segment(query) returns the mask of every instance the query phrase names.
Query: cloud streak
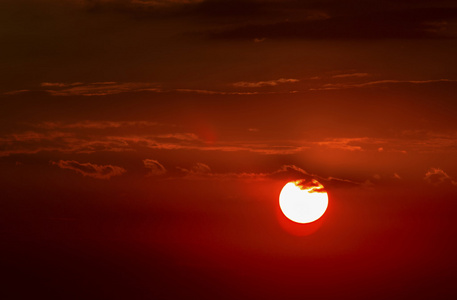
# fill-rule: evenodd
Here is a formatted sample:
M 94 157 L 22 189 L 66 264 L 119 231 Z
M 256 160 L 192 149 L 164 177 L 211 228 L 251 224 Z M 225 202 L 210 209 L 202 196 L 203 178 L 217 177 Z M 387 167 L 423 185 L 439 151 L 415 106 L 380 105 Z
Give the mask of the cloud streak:
M 126 83 L 108 82 L 95 82 L 97 83 L 83 84 L 69 87 L 65 86 L 61 89 L 46 89 L 47 92 L 54 96 L 100 96 L 116 94 L 128 92 L 151 91 L 159 91 L 157 84 L 145 83 L 138 83 L 130 82 Z
M 110 165 L 100 165 L 89 163 L 82 163 L 72 160 L 61 160 L 57 162 L 53 162 L 51 163 L 63 169 L 67 169 L 72 170 L 84 176 L 90 177 L 98 179 L 109 179 L 114 176 L 120 176 L 127 171 L 123 168 L 118 166 Z
M 421 80 L 393 80 L 388 79 L 382 80 L 373 81 L 358 83 L 331 83 L 325 84 L 320 87 L 316 88 L 312 88 L 309 90 L 336 90 L 340 89 L 359 88 L 376 86 L 380 85 L 397 84 L 422 84 L 445 83 L 453 83 L 457 82 L 457 79 L 443 79 Z
M 366 77 L 370 75 L 367 73 L 346 73 L 348 74 L 343 74 L 333 75 L 332 78 L 342 78 L 359 77 Z
M 172 125 L 166 125 L 148 121 L 81 121 L 76 123 L 46 122 L 32 125 L 32 129 L 0 136 L 0 156 L 7 156 L 17 154 L 31 154 L 40 152 L 85 153 L 122 152 L 160 150 L 183 150 L 207 152 L 244 152 L 265 155 L 291 155 L 308 151 L 322 150 L 331 151 L 369 151 L 386 154 L 391 152 L 404 153 L 414 152 L 419 153 L 454 153 L 457 146 L 457 132 L 444 133 L 428 132 L 416 132 L 406 131 L 401 133 L 396 137 L 387 138 L 365 137 L 337 138 L 328 138 L 309 140 L 246 140 L 242 141 L 226 140 L 219 140 L 209 144 L 195 132 L 182 132 L 178 126 Z
M 122 83 L 114 82 L 101 82 L 87 83 L 77 82 L 73 83 L 49 82 L 44 82 L 40 84 L 40 88 L 35 90 L 27 89 L 6 92 L 5 95 L 16 95 L 18 94 L 36 91 L 41 92 L 45 92 L 53 96 L 103 96 L 131 92 L 137 92 L 146 91 L 159 92 L 161 91 L 158 84 L 153 83 L 135 82 L 126 82 Z
M 178 167 L 186 179 L 199 180 L 205 180 L 209 179 L 218 180 L 250 180 L 257 181 L 268 180 L 297 181 L 303 187 L 311 188 L 316 192 L 322 192 L 329 188 L 352 187 L 361 186 L 365 183 L 333 177 L 325 177 L 310 173 L 299 167 L 294 165 L 282 165 L 279 169 L 269 172 L 258 173 L 238 172 L 219 173 L 213 172 L 209 166 L 203 163 L 197 163 L 189 169 Z M 321 183 L 325 184 L 325 190 L 323 185 Z
M 299 82 L 299 80 L 290 78 L 289 79 L 285 78 L 279 78 L 281 79 L 265 81 L 251 82 L 246 82 L 244 81 L 233 83 L 233 86 L 237 87 L 248 88 L 255 88 L 271 86 L 276 86 L 280 84 L 289 83 L 294 83 Z
M 110 128 L 141 127 L 154 127 L 162 125 L 156 122 L 144 121 L 98 121 L 84 120 L 77 122 L 72 123 L 54 122 L 45 122 L 34 125 L 39 128 L 52 129 L 106 129 Z

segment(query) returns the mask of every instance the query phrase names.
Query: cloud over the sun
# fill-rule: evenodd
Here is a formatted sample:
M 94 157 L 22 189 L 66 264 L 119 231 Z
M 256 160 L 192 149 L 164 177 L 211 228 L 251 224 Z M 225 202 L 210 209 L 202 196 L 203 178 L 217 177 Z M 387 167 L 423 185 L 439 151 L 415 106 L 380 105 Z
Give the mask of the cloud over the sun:
M 69 169 L 74 171 L 82 175 L 98 179 L 109 179 L 114 176 L 120 176 L 127 171 L 123 168 L 118 166 L 110 165 L 99 165 L 91 163 L 82 163 L 72 160 L 58 160 L 60 161 L 51 163 L 63 169 Z

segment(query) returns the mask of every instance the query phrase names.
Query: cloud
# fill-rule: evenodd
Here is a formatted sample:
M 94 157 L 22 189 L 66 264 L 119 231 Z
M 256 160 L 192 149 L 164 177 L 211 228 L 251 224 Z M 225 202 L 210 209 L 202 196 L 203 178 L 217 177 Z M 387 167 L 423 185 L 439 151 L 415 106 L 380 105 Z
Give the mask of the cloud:
M 430 184 L 436 185 L 436 186 L 441 184 L 450 183 L 455 186 L 457 186 L 457 181 L 455 181 L 445 172 L 442 169 L 438 168 L 430 168 L 426 173 L 424 179 L 424 180 Z
M 154 83 L 134 82 L 127 82 L 123 83 L 113 82 L 105 82 L 83 83 L 79 82 L 71 83 L 62 83 L 56 82 L 52 83 L 48 82 L 42 82 L 39 89 L 31 90 L 23 89 L 25 90 L 10 91 L 3 94 L 14 95 L 22 93 L 37 91 L 45 92 L 53 96 L 102 96 L 130 92 L 136 92 L 147 91 L 160 92 L 159 85 Z
M 197 163 L 189 169 L 179 167 L 177 168 L 184 176 L 184 178 L 196 180 L 200 179 L 209 180 L 207 179 L 220 180 L 246 180 L 259 181 L 270 180 L 295 181 L 303 187 L 311 188 L 316 192 L 321 192 L 326 191 L 329 189 L 348 187 L 363 186 L 364 183 L 333 177 L 325 177 L 310 173 L 299 167 L 294 165 L 282 165 L 279 169 L 269 172 L 250 172 L 233 172 L 221 173 L 213 172 L 208 165 L 201 163 Z
M 97 83 L 84 84 L 76 86 L 71 87 L 67 87 L 60 89 L 51 89 L 45 90 L 49 93 L 54 96 L 101 96 L 106 95 L 117 94 L 127 92 L 150 91 L 159 91 L 157 84 L 145 83 L 139 83 L 129 82 L 125 83 L 109 82 L 95 82 Z
M 364 184 L 359 182 L 358 182 L 347 179 L 343 179 L 330 176 L 331 177 L 326 177 L 315 174 L 310 173 L 303 169 L 297 166 L 293 165 L 284 165 L 279 169 L 270 173 L 264 174 L 264 176 L 268 178 L 288 180 L 291 181 L 302 180 L 301 185 L 306 186 L 309 184 L 304 182 L 310 182 L 310 186 L 319 187 L 319 182 L 323 183 L 326 189 L 360 186 Z M 313 181 L 318 181 L 318 183 L 313 183 Z
M 279 179 L 286 179 L 293 178 L 302 177 L 305 175 L 307 176 L 310 175 L 303 170 L 295 166 L 287 165 L 283 166 L 279 169 L 272 172 L 266 173 L 255 173 L 241 172 L 237 173 L 233 172 L 223 173 L 218 173 L 212 172 L 211 168 L 207 165 L 203 163 L 197 163 L 189 169 L 178 167 L 178 169 L 184 174 L 186 178 L 195 179 L 215 179 L 226 180 L 230 179 L 237 180 L 241 179 L 252 180 Z
M 357 77 L 365 77 L 370 75 L 367 73 L 349 73 L 347 74 L 340 74 L 332 76 L 332 78 L 340 78 Z
M 325 141 L 320 141 L 315 143 L 319 146 L 325 146 L 329 148 L 343 150 L 355 151 L 359 151 L 363 150 L 362 146 L 359 144 L 362 142 L 366 142 L 370 139 L 366 138 L 336 138 L 332 139 L 329 139 Z
M 297 79 L 293 79 L 279 78 L 281 79 L 265 81 L 251 82 L 243 82 L 245 81 L 233 83 L 233 86 L 247 88 L 245 87 L 254 88 L 270 86 L 277 86 L 278 84 L 287 83 L 295 83 L 300 81 Z
M 193 93 L 211 95 L 254 95 L 261 94 L 258 92 L 239 92 L 219 91 L 209 90 L 195 89 L 177 89 L 174 91 L 188 93 Z
M 297 93 L 297 91 L 265 91 L 261 92 L 257 91 L 243 91 L 192 89 L 184 88 L 164 89 L 160 88 L 158 84 L 152 83 L 130 82 L 120 83 L 116 82 L 72 83 L 56 83 L 42 82 L 38 88 L 32 89 L 23 89 L 4 92 L 3 94 L 12 96 L 24 93 L 40 92 L 49 94 L 52 96 L 102 96 L 124 93 L 144 92 L 165 93 L 191 93 L 207 95 L 247 95 L 272 94 Z M 282 78 L 277 80 L 254 82 L 238 82 L 231 85 L 236 87 L 249 88 L 254 88 L 270 86 L 275 86 L 282 83 L 291 83 L 298 82 L 298 79 L 286 79 Z
M 167 171 L 164 166 L 157 161 L 158 160 L 148 159 L 144 159 L 143 162 L 144 166 L 149 169 L 147 176 L 156 176 L 165 174 Z
M 69 169 L 74 171 L 85 176 L 100 179 L 109 179 L 114 176 L 120 176 L 127 171 L 123 168 L 118 166 L 108 165 L 100 165 L 89 163 L 80 163 L 76 161 L 70 160 L 61 160 L 57 162 L 53 162 L 51 163 L 63 169 Z
M 187 93 L 193 93 L 211 95 L 239 95 L 241 96 L 245 95 L 247 96 L 251 95 L 268 94 L 290 94 L 297 93 L 297 91 L 277 91 L 279 92 L 271 91 L 262 92 L 256 91 L 246 91 L 242 92 L 238 91 L 216 91 L 212 90 L 192 89 L 176 89 L 172 91 Z
M 0 136 L 0 156 L 7 156 L 17 154 L 32 154 L 40 152 L 88 153 L 118 152 L 160 150 L 175 150 L 223 152 L 246 152 L 264 155 L 291 155 L 310 150 L 351 151 L 374 151 L 378 153 L 436 153 L 455 152 L 457 145 L 457 132 L 451 132 L 447 133 L 406 131 L 393 138 L 360 137 L 342 138 L 329 138 L 310 140 L 252 140 L 252 134 L 263 131 L 258 128 L 249 128 L 251 140 L 217 140 L 212 143 L 208 143 L 195 132 L 182 132 L 179 126 L 148 121 L 97 121 L 87 120 L 73 123 L 61 122 L 44 122 L 36 124 L 24 124 L 32 127 L 28 130 L 7 134 Z
M 199 141 L 200 139 L 196 134 L 192 133 L 169 133 L 167 134 L 163 134 L 157 135 L 157 138 L 164 139 L 172 139 L 184 141 Z
M 80 82 L 68 83 L 63 83 L 53 82 L 55 83 L 47 82 L 42 82 L 40 85 L 43 87 L 64 87 L 75 86 L 82 85 L 84 84 Z
M 310 180 L 312 181 L 308 181 L 301 179 L 303 180 L 299 180 L 295 181 L 295 185 L 299 187 L 299 188 L 303 190 L 307 190 L 310 193 L 321 193 L 326 192 L 326 191 L 323 185 L 316 180 L 314 179 Z
M 270 155 L 284 155 L 296 153 L 308 148 L 307 147 L 297 146 L 284 146 L 270 145 L 262 143 L 251 143 L 247 144 L 239 142 L 220 142 L 216 144 L 208 144 L 201 140 L 194 134 L 190 133 L 176 134 L 157 134 L 127 135 L 123 136 L 119 135 L 104 135 L 100 133 L 96 135 L 87 135 L 83 136 L 69 132 L 56 134 L 55 136 L 49 136 L 44 133 L 35 133 L 29 132 L 25 134 L 14 134 L 0 139 L 0 156 L 7 156 L 15 154 L 31 154 L 43 151 L 55 151 L 69 153 L 98 153 L 107 151 L 114 152 L 122 152 L 148 149 L 165 150 L 183 150 L 212 151 L 231 152 L 242 151 Z
M 102 14 L 103 13 L 114 13 L 127 15 L 135 19 L 143 19 L 145 20 L 161 18 L 173 18 L 185 16 L 195 16 L 199 14 L 198 12 L 200 4 L 204 4 L 205 0 L 83 0 L 83 6 L 86 12 Z
M 177 167 L 178 170 L 183 174 L 185 178 L 197 179 L 206 178 L 222 178 L 230 175 L 226 174 L 216 174 L 212 173 L 211 168 L 206 164 L 199 162 L 195 163 L 190 169 L 183 168 L 181 167 Z
M 267 39 L 263 38 L 255 38 L 253 41 L 256 43 L 260 43 L 265 41 Z
M 211 172 L 211 170 L 209 166 L 203 163 L 197 163 L 192 167 L 191 172 L 199 174 L 206 174 Z
M 31 90 L 26 89 L 22 89 L 20 90 L 16 90 L 10 91 L 3 93 L 6 95 L 15 95 L 24 93 L 31 92 Z
M 154 127 L 162 125 L 156 122 L 146 121 L 100 121 L 84 120 L 77 122 L 72 123 L 54 122 L 45 122 L 34 125 L 39 128 L 54 129 L 106 129 L 110 128 L 133 127 Z
M 148 7 L 160 7 L 177 5 L 184 4 L 194 4 L 203 2 L 205 0 L 131 0 L 131 3 Z
M 288 179 L 286 180 L 301 178 L 305 177 L 310 179 L 312 175 L 307 172 L 303 169 L 294 165 L 283 165 L 281 168 L 271 173 L 267 174 L 267 176 L 277 179 Z
M 431 2 L 427 4 L 410 2 L 406 5 L 397 5 L 380 0 L 368 1 L 362 1 L 352 0 L 344 6 L 336 0 L 318 2 L 310 1 L 290 1 L 281 7 L 277 1 L 270 1 L 254 11 L 251 16 L 251 22 L 245 22 L 240 25 L 209 32 L 208 37 L 215 39 L 248 39 L 248 40 L 265 38 L 272 39 L 349 39 L 353 40 L 374 39 L 432 39 L 453 37 L 453 34 L 442 22 L 450 22 L 457 19 L 457 9 L 452 2 L 436 4 Z M 321 17 L 310 18 L 304 16 L 300 18 L 300 13 L 311 11 L 321 12 Z M 277 11 L 277 17 L 267 18 L 267 13 L 275 7 Z M 350 7 L 357 7 L 357 9 L 350 9 Z
M 358 83 L 331 83 L 325 84 L 320 87 L 316 88 L 312 88 L 309 90 L 334 90 L 341 89 L 356 88 L 360 88 L 380 85 L 393 84 L 428 84 L 444 82 L 452 83 L 457 82 L 457 79 L 443 79 L 421 80 L 392 80 L 386 79 L 388 80 L 381 80 L 373 81 Z

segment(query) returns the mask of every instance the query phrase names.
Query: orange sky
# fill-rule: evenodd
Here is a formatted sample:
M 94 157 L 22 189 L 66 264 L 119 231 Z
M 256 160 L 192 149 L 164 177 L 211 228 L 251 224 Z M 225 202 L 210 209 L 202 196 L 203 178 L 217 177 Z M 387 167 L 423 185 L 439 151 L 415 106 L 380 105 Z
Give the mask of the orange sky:
M 2 263 L 6 265 L 11 293 L 20 299 L 33 294 L 52 298 L 111 297 L 123 299 L 231 298 L 266 298 L 302 299 L 304 289 L 310 297 L 354 299 L 452 298 L 455 294 L 455 221 L 457 189 L 457 59 L 457 6 L 454 1 L 360 0 L 343 1 L 247 0 L 69 0 L 4 0 L 0 5 L 2 47 L 0 59 L 0 227 L 2 234 Z M 329 194 L 329 208 L 315 233 L 296 237 L 285 229 L 278 216 L 278 194 L 286 182 L 302 178 L 322 182 Z

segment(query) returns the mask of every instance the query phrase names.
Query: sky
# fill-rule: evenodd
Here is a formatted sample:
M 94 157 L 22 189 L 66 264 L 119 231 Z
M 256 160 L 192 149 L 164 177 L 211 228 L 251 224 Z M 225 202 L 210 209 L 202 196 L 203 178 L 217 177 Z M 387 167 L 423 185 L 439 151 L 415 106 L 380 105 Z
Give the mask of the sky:
M 299 0 L 3 0 L 0 4 L 0 237 L 1 264 L 5 277 L 5 299 L 44 297 L 51 299 L 183 299 L 455 299 L 457 187 L 457 59 L 457 2 L 448 0 Z M 279 208 L 279 192 L 287 182 L 300 179 L 320 181 L 329 197 L 329 208 L 320 220 L 306 226 L 287 221 Z

